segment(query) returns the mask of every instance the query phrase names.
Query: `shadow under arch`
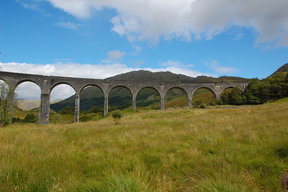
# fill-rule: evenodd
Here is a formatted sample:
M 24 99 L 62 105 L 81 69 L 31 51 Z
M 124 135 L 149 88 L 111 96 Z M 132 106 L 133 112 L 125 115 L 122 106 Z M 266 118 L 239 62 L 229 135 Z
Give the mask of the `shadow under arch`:
M 58 83 L 52 86 L 50 90 L 50 109 L 49 114 L 50 112 L 49 118 L 49 122 L 56 123 L 67 123 L 74 122 L 75 106 L 75 94 L 76 92 L 73 86 L 68 83 L 62 82 L 64 83 Z
M 93 84 L 88 84 L 90 85 L 85 85 L 80 91 L 80 116 L 79 121 L 82 121 L 95 120 L 100 118 L 103 117 L 104 109 L 104 92 L 102 88 L 97 85 Z
M 111 88 L 108 93 L 108 105 L 109 111 L 112 111 L 117 109 L 121 109 L 128 108 L 132 107 L 133 94 L 131 90 L 126 86 L 120 85 L 116 85 Z
M 192 106 L 197 107 L 198 107 L 203 104 L 206 105 L 215 105 L 217 102 L 217 97 L 215 91 L 209 87 L 198 87 L 197 90 L 196 88 L 192 94 Z
M 184 88 L 180 87 L 171 87 L 166 91 L 164 96 L 165 100 L 165 108 L 170 108 L 185 107 L 189 106 L 189 98 L 188 93 Z
M 137 108 L 140 107 L 144 107 L 148 109 L 160 109 L 160 102 L 161 98 L 160 93 L 156 88 L 149 86 L 145 87 L 144 87 L 138 90 L 136 94 L 136 102 Z

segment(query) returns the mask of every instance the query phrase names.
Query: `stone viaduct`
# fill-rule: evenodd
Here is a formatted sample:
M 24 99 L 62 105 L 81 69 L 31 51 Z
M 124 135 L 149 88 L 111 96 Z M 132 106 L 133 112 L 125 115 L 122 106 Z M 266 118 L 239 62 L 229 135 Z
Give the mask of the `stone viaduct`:
M 115 81 L 99 79 L 73 78 L 71 77 L 47 76 L 27 74 L 4 72 L 0 71 L 0 80 L 3 80 L 9 86 L 9 90 L 14 94 L 16 87 L 20 84 L 24 82 L 32 82 L 36 84 L 40 87 L 41 93 L 41 98 L 38 122 L 40 124 L 49 124 L 50 98 L 50 93 L 54 87 L 60 84 L 66 84 L 71 86 L 75 91 L 75 105 L 74 122 L 79 122 L 80 96 L 81 91 L 88 86 L 96 86 L 102 90 L 104 94 L 104 116 L 106 116 L 108 112 L 108 97 L 111 90 L 116 87 L 125 87 L 131 92 L 132 96 L 132 106 L 133 110 L 136 110 L 136 98 L 139 91 L 144 88 L 152 88 L 156 90 L 159 94 L 161 99 L 160 102 L 160 109 L 163 110 L 165 109 L 165 96 L 168 91 L 173 88 L 179 88 L 183 90 L 187 95 L 188 101 L 188 106 L 192 108 L 192 97 L 196 90 L 200 88 L 205 88 L 210 89 L 215 96 L 216 99 L 220 99 L 221 94 L 225 89 L 238 86 L 243 92 L 248 84 L 248 81 L 222 82 L 205 83 L 169 82 L 135 81 L 130 81 L 126 80 L 120 81 Z M 13 106 L 11 106 L 11 111 L 13 110 Z

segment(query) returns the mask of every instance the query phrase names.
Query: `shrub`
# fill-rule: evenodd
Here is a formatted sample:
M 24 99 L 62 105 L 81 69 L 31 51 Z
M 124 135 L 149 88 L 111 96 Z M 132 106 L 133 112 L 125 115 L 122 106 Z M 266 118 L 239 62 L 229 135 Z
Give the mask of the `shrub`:
M 23 122 L 32 123 L 33 123 L 37 122 L 37 118 L 36 117 L 33 113 L 28 113 L 30 114 L 27 114 L 23 120 Z
M 202 104 L 204 103 L 200 100 L 197 100 L 193 102 L 193 106 L 196 108 L 199 108 L 201 104 Z
M 21 119 L 18 117 L 13 117 L 12 119 L 12 123 L 21 122 Z
M 79 120 L 82 122 L 86 122 L 91 120 L 92 118 L 92 117 L 87 115 L 83 115 L 81 116 L 80 116 Z
M 90 113 L 94 113 L 103 112 L 103 108 L 96 106 L 94 106 L 90 108 L 89 111 Z
M 203 103 L 198 107 L 201 108 L 206 108 L 207 107 L 205 103 Z
M 62 109 L 59 111 L 58 112 L 58 113 L 63 114 L 74 114 L 74 107 L 68 106 L 66 106 L 66 107 Z
M 109 106 L 108 109 L 109 111 L 113 111 L 117 110 L 117 107 L 115 106 Z
M 121 111 L 117 110 L 112 113 L 112 117 L 116 120 L 117 119 L 121 119 L 123 117 L 123 113 Z

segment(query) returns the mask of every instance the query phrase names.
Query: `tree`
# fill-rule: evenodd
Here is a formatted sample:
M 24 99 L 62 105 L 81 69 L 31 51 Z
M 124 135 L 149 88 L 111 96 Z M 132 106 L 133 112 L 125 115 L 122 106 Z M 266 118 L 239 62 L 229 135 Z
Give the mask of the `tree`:
M 241 105 L 245 99 L 245 97 L 243 97 L 243 94 L 240 88 L 238 87 L 233 87 L 232 89 L 223 93 L 220 99 L 219 105 L 220 104 L 224 104 L 237 105 Z
M 220 105 L 224 105 L 229 104 L 229 96 L 230 92 L 224 92 L 221 96 L 219 103 Z
M 288 72 L 278 72 L 261 81 L 258 79 L 252 79 L 248 85 L 245 92 L 246 102 L 248 104 L 261 104 L 266 102 L 270 100 L 280 99 L 286 97 L 288 97 Z
M 286 72 L 285 83 L 288 83 L 288 72 Z
M 238 87 L 233 87 L 232 91 L 228 94 L 229 105 L 230 104 L 235 105 L 239 105 L 242 104 L 243 100 L 242 102 L 242 92 L 240 88 Z
M 10 123 L 11 113 L 10 108 L 13 103 L 13 93 L 9 91 L 9 88 L 7 84 L 3 82 L 0 82 L 0 126 L 4 126 Z
M 279 99 L 287 96 L 287 74 L 282 72 L 283 73 L 280 73 L 278 72 L 271 77 L 264 81 L 269 81 L 270 83 L 271 89 L 270 87 L 271 93 L 270 93 L 274 99 Z
M 255 78 L 256 79 L 252 79 L 249 83 L 246 89 L 245 93 L 246 99 L 246 103 L 251 104 L 261 104 L 263 103 L 263 99 L 262 101 L 261 96 L 262 96 L 260 90 L 261 85 L 261 81 L 259 79 Z

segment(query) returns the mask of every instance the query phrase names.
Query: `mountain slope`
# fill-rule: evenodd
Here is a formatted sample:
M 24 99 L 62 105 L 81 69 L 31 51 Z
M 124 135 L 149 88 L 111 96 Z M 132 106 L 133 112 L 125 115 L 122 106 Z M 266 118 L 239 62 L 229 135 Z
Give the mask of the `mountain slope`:
M 23 110 L 25 110 L 23 111 L 29 110 L 40 107 L 40 100 L 26 100 L 20 99 L 15 103 L 17 103 L 17 107 L 18 107 Z
M 288 63 L 286 64 L 285 64 L 275 71 L 272 75 L 273 75 L 279 72 L 288 72 Z
M 114 76 L 106 79 L 108 81 L 126 80 L 137 81 L 155 81 L 172 82 L 193 83 L 215 82 L 226 81 L 241 81 L 246 80 L 248 79 L 237 77 L 224 76 L 217 78 L 216 78 L 205 76 L 200 76 L 196 77 L 196 78 L 180 74 L 176 74 L 169 72 L 153 72 L 141 70 L 139 71 L 134 71 Z
M 31 100 L 17 99 L 16 102 L 16 106 L 24 111 L 28 111 L 33 109 L 41 107 L 40 106 L 40 100 Z M 58 99 L 60 100 L 51 101 L 50 103 L 52 104 L 57 103 L 63 100 Z

